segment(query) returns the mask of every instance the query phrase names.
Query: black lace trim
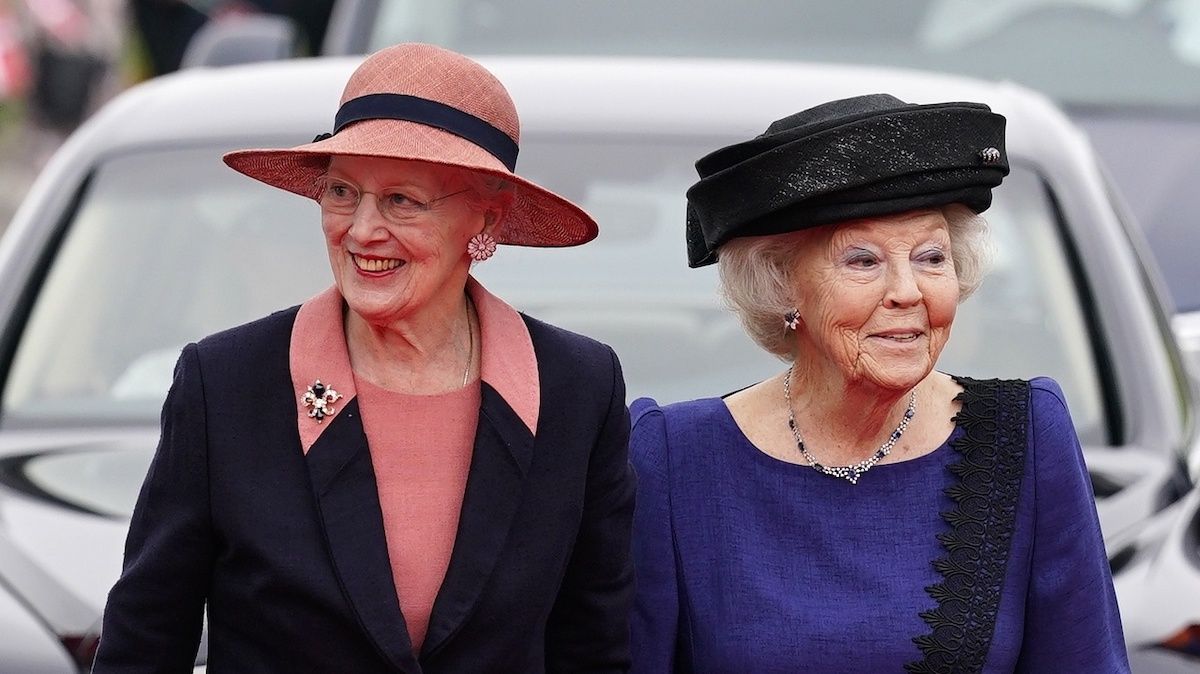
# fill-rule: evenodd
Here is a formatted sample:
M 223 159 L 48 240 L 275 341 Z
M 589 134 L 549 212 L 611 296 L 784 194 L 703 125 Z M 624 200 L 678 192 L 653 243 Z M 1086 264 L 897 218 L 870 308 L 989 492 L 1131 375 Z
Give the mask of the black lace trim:
M 958 480 L 944 491 L 956 504 L 955 508 L 941 514 L 952 530 L 938 535 L 947 555 L 932 562 L 945 580 L 925 589 L 939 606 L 920 614 L 932 632 L 912 639 L 924 654 L 924 660 L 905 664 L 905 671 L 914 674 L 966 673 L 981 672 L 991 643 L 1015 525 L 1016 507 L 1024 470 L 1030 390 L 1027 381 L 956 379 L 965 390 L 955 398 L 963 404 L 954 421 L 964 432 L 951 444 L 962 458 L 948 468 Z

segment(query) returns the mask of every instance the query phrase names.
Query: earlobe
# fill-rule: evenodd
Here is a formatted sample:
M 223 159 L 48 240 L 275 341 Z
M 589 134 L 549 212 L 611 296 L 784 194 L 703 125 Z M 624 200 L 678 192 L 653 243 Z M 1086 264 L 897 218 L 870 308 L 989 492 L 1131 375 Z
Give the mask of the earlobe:
M 785 328 L 795 331 L 798 327 L 800 322 L 799 310 L 794 308 L 784 314 L 783 320 Z

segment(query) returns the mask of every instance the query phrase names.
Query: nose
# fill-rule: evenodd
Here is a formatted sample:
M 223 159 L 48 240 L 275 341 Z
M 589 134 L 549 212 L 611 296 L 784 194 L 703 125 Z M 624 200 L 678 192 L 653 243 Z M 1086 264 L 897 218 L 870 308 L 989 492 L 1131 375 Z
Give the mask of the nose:
M 362 243 L 367 243 L 385 238 L 387 235 L 386 222 L 379 208 L 376 198 L 370 194 L 364 194 L 360 200 L 353 214 L 349 215 L 350 225 L 347 234 L 357 242 Z
M 887 276 L 887 287 L 884 299 L 885 306 L 892 308 L 904 308 L 913 306 L 920 302 L 923 296 L 911 263 L 904 262 L 889 265 Z

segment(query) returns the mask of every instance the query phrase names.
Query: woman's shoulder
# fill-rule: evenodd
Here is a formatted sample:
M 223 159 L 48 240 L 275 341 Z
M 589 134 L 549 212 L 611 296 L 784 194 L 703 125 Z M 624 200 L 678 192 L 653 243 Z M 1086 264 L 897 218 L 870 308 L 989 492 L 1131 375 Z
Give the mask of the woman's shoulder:
M 1046 461 L 1045 455 L 1054 450 L 1068 451 L 1072 454 L 1079 454 L 1080 442 L 1069 409 L 1066 397 L 1059 383 L 1048 377 L 1038 377 L 1030 380 L 1030 433 L 1041 460 Z
M 939 371 L 941 375 L 950 378 L 962 386 L 989 386 L 1003 384 L 1026 384 L 1032 389 L 1037 389 L 1044 392 L 1055 393 L 1061 398 L 1062 390 L 1057 381 L 1048 376 L 1036 376 L 1029 379 L 1017 378 L 981 378 Z
M 660 478 L 668 472 L 668 466 L 679 467 L 681 460 L 689 472 L 706 472 L 704 468 L 717 453 L 698 450 L 713 442 L 721 434 L 724 403 L 720 398 L 707 398 L 661 405 L 652 398 L 643 397 L 636 400 L 630 405 L 631 430 L 629 447 L 631 461 L 640 476 L 652 479 L 656 475 Z M 687 454 L 688 459 L 681 459 L 682 454 Z M 724 411 L 724 418 L 728 420 L 728 413 Z
M 631 453 L 664 452 L 670 444 L 690 442 L 689 437 L 701 431 L 710 436 L 722 428 L 729 415 L 721 398 L 706 398 L 661 405 L 652 398 L 644 397 L 635 400 L 630 406 L 631 427 Z
M 662 405 L 651 397 L 642 397 L 633 401 L 630 406 L 631 422 L 635 427 L 638 423 L 662 423 L 668 416 L 671 420 L 671 425 L 689 425 L 694 422 L 714 421 L 725 409 L 723 400 L 715 397 L 695 399 Z
M 525 324 L 539 359 L 546 358 L 566 359 L 578 363 L 584 363 L 596 361 L 610 362 L 614 353 L 611 347 L 598 340 L 540 320 L 523 313 L 519 314 Z
M 1024 426 L 1027 439 L 1026 451 L 1030 459 L 1029 467 L 1041 476 L 1048 471 L 1057 473 L 1065 470 L 1077 473 L 1083 465 L 1083 458 L 1077 433 L 1073 423 L 1063 388 L 1055 379 L 1044 375 L 1024 380 L 979 380 L 959 379 L 965 388 L 976 392 L 979 408 L 997 406 L 988 415 L 1000 419 L 1007 418 Z M 973 413 L 966 417 L 979 416 Z
M 947 375 L 961 388 L 981 394 L 998 397 L 1001 403 L 1006 396 L 1026 397 L 1035 417 L 1040 413 L 1067 414 L 1066 398 L 1062 388 L 1056 380 L 1047 376 L 1039 376 L 1028 379 L 977 379 L 955 375 Z
M 1039 376 L 1029 380 L 1031 404 L 1035 410 L 1044 409 L 1066 413 L 1067 409 L 1066 397 L 1060 384 L 1051 377 Z
M 269 360 L 269 356 L 282 357 L 286 364 L 293 325 L 300 307 L 294 306 L 250 322 L 214 333 L 197 342 L 197 351 L 202 361 L 225 363 L 235 366 L 241 364 L 260 366 Z

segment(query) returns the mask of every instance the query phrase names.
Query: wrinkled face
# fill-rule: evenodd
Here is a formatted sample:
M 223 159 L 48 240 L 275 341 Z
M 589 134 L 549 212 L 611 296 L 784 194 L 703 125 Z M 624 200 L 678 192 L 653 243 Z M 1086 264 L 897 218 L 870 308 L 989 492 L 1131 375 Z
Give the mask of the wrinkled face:
M 322 225 L 335 282 L 351 310 L 372 324 L 382 325 L 413 315 L 429 307 L 460 305 L 468 271 L 467 240 L 485 227 L 483 214 L 469 205 L 461 178 L 452 170 L 418 162 L 383 158 L 336 156 L 331 159 L 322 199 Z M 361 195 L 354 205 L 355 190 Z
M 871 384 L 888 389 L 907 389 L 919 382 L 932 370 L 948 338 L 959 298 L 959 289 L 951 255 L 951 241 L 946 220 L 939 211 L 915 211 L 910 213 L 852 221 L 814 229 L 801 239 L 797 250 L 794 299 L 802 322 L 797 331 L 798 362 L 828 377 L 840 377 L 846 384 Z

